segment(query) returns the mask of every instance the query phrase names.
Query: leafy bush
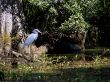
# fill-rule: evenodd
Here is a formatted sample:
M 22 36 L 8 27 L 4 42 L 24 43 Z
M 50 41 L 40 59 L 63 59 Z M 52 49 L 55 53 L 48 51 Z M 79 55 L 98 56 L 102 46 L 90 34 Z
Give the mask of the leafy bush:
M 99 42 L 99 44 L 101 43 L 102 45 L 106 44 L 107 46 L 110 45 L 109 43 L 109 39 L 110 37 L 108 36 L 110 32 L 108 31 L 109 29 L 109 21 L 110 15 L 109 10 L 110 12 L 109 5 L 109 0 L 74 0 L 23 0 L 24 5 L 23 6 L 23 10 L 25 14 L 26 18 L 27 26 L 28 29 L 25 29 L 29 31 L 29 32 L 34 28 L 38 28 L 42 30 L 43 31 L 56 32 L 54 31 L 60 30 L 60 32 L 79 30 L 88 30 L 88 28 L 91 32 L 89 33 L 93 33 L 98 34 L 95 40 L 98 40 L 94 42 Z M 99 30 L 92 30 L 94 27 L 98 29 Z
M 59 29 L 60 26 L 61 31 L 68 30 L 73 30 L 73 31 L 78 29 L 78 30 L 82 29 L 86 30 L 85 29 L 89 28 L 89 24 L 86 22 L 84 18 L 81 10 L 82 10 L 81 6 L 79 5 L 78 4 L 77 0 L 73 1 L 69 0 L 67 1 L 65 0 L 60 2 L 59 0 L 59 2 L 51 0 L 27 0 L 28 4 L 28 5 L 32 5 L 26 10 L 25 8 L 24 12 L 31 11 L 26 14 L 25 15 L 30 19 L 26 19 L 30 22 L 30 24 L 28 23 L 31 28 L 32 26 L 32 24 L 31 23 L 36 22 L 36 26 L 33 28 L 39 28 L 45 30 L 52 30 Z M 37 18 L 35 18 L 31 17 L 33 16 Z M 25 0 L 25 4 L 26 2 L 26 0 Z M 37 16 L 37 17 L 35 16 L 36 14 Z

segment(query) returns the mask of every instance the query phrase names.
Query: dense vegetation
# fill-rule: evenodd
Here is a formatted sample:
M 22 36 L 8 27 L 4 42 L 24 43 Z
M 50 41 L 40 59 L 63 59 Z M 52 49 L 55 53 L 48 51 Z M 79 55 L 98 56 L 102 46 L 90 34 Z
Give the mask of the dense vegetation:
M 52 47 L 56 47 L 55 45 L 60 43 L 59 41 L 63 34 L 68 34 L 69 32 L 78 31 L 82 32 L 83 31 L 87 31 L 87 37 L 85 45 L 88 48 L 93 48 L 99 46 L 109 47 L 110 45 L 109 40 L 110 42 L 110 28 L 109 30 L 110 22 L 110 1 L 108 0 L 14 0 L 10 0 L 10 3 L 11 3 L 15 4 L 12 6 L 13 10 L 13 15 L 18 15 L 18 18 L 20 18 L 24 28 L 27 34 L 32 32 L 31 31 L 35 28 L 37 28 L 44 32 L 44 36 L 42 36 L 47 38 L 47 42 L 51 42 L 49 43 L 52 44 Z M 26 61 L 20 57 L 16 57 L 8 58 L 4 57 L 3 59 L 0 59 L 0 81 L 2 80 L 9 81 L 13 80 L 15 82 L 27 81 L 32 82 L 30 81 L 45 82 L 109 82 L 110 80 L 110 57 L 107 56 L 110 51 L 110 50 L 105 48 L 105 49 L 98 49 L 99 51 L 101 50 L 101 52 L 95 51 L 97 52 L 93 53 L 92 52 L 92 49 L 86 49 L 86 51 L 91 51 L 91 52 L 86 52 L 87 57 L 87 61 L 82 61 L 80 55 L 76 54 L 60 54 L 63 56 L 55 55 L 57 54 L 50 56 L 52 55 L 43 54 L 38 57 L 35 62 Z M 19 39 L 19 35 L 17 35 L 13 33 L 12 35 L 16 35 L 12 38 L 12 44 L 13 42 L 12 48 L 16 50 L 17 46 L 14 45 L 18 45 L 21 39 Z M 11 41 L 8 35 L 4 35 L 4 37 L 0 37 L 0 49 L 2 45 L 3 47 L 4 43 L 8 43 L 10 41 L 11 43 Z M 1 0 L 4 3 L 0 3 L 1 4 L 5 3 L 3 4 L 5 8 L 9 2 Z M 60 51 L 64 44 L 61 44 L 59 49 L 57 48 Z M 13 55 L 10 50 L 9 52 L 9 56 L 13 56 Z M 14 31 L 18 29 L 16 25 L 16 24 L 14 25 L 15 29 Z M 3 52 L 0 55 L 4 55 L 7 53 Z M 63 52 L 67 50 L 68 49 L 62 49 Z M 67 45 L 71 46 L 72 45 L 68 43 Z M 65 37 L 64 37 L 62 41 L 64 41 Z M 107 51 L 108 53 L 104 53 Z M 16 3 L 14 2 L 19 1 Z M 0 12 L 2 12 L 1 9 Z M 5 51 L 4 47 L 3 49 Z M 28 56 L 27 53 L 26 56 Z
M 23 0 L 23 10 L 26 17 L 26 19 L 28 31 L 32 30 L 34 28 L 38 28 L 42 30 L 42 31 L 55 32 L 57 31 L 65 33 L 65 32 L 77 30 L 84 30 L 88 31 L 88 38 L 86 42 L 87 44 L 85 45 L 89 47 L 96 46 L 110 46 L 109 41 L 109 21 L 110 15 L 109 11 L 110 11 L 109 7 L 110 5 L 109 0 L 73 0 Z

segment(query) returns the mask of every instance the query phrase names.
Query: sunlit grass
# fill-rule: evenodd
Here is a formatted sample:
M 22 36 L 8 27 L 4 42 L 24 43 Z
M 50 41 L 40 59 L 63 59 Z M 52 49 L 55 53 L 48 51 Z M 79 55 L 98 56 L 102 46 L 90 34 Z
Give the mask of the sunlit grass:
M 4 72 L 5 74 L 5 79 L 8 80 L 13 79 L 18 80 L 22 78 L 23 79 L 25 78 L 29 80 L 32 80 L 33 76 L 34 77 L 37 79 L 47 82 L 50 80 L 48 79 L 54 80 L 58 78 L 58 82 L 86 82 L 84 81 L 88 82 L 88 81 L 85 81 L 90 79 L 90 81 L 89 82 L 95 82 L 98 80 L 98 82 L 103 82 L 105 81 L 101 81 L 100 74 L 101 74 L 101 70 L 99 70 L 103 68 L 107 67 L 105 68 L 110 68 L 110 59 L 109 57 L 105 57 L 101 58 L 102 57 L 98 56 L 94 59 L 95 60 L 89 61 L 84 62 L 83 60 L 78 60 L 73 57 L 73 60 L 69 61 L 68 58 L 69 57 L 62 56 L 52 57 L 48 57 L 44 55 L 43 56 L 39 58 L 37 62 L 21 63 L 19 61 L 18 66 L 18 68 L 12 68 L 11 63 L 5 63 L 5 61 L 0 61 L 0 68 L 1 66 L 0 70 Z M 53 82 L 57 82 L 55 81 L 50 81 Z M 88 75 L 89 74 L 91 75 Z M 98 75 L 100 76 L 97 76 Z
M 43 57 L 39 58 L 37 62 L 24 63 L 20 63 L 20 61 L 17 62 L 19 62 L 18 67 L 19 68 L 14 69 L 12 68 L 11 63 L 0 61 L 0 67 L 1 67 L 0 69 L 3 69 L 4 71 L 8 71 L 12 70 L 13 71 L 15 70 L 22 73 L 24 72 L 25 73 L 30 71 L 33 72 L 31 71 L 38 72 L 46 72 L 44 73 L 48 72 L 52 72 L 58 69 L 74 68 L 85 67 L 83 68 L 88 68 L 93 67 L 91 68 L 103 67 L 108 66 L 109 68 L 110 64 L 110 58 L 104 57 L 102 58 L 99 56 L 96 57 L 95 60 L 89 61 L 77 60 L 73 60 L 69 61 L 65 56 L 60 56 L 58 57 L 48 57 L 50 58 L 45 57 L 45 58 Z

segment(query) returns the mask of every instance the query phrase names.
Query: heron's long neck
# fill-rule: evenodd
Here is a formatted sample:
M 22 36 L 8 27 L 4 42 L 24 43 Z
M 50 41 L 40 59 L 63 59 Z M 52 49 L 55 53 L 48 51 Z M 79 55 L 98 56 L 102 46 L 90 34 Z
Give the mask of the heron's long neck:
M 33 34 L 38 34 L 38 32 L 33 32 Z

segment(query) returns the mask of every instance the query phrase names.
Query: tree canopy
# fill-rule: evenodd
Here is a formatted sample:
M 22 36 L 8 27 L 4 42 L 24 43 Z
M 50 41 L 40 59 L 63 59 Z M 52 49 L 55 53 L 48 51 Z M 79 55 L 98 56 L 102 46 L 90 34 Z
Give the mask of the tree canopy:
M 26 19 L 28 31 L 32 30 L 34 28 L 38 28 L 42 30 L 43 31 L 47 30 L 45 31 L 53 32 L 59 30 L 61 32 L 65 32 L 63 33 L 70 31 L 81 30 L 79 31 L 86 30 L 90 30 L 92 35 L 93 32 L 95 35 L 95 42 L 98 42 L 99 45 L 105 46 L 109 46 L 109 40 L 110 36 L 106 36 L 110 34 L 109 24 L 110 12 L 110 7 L 109 9 L 110 4 L 109 0 L 23 0 L 23 10 L 26 17 Z M 94 27 L 97 30 L 93 30 Z M 94 37 L 93 35 L 90 36 Z

